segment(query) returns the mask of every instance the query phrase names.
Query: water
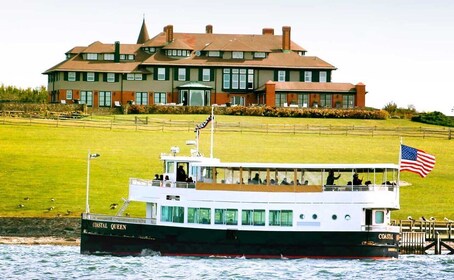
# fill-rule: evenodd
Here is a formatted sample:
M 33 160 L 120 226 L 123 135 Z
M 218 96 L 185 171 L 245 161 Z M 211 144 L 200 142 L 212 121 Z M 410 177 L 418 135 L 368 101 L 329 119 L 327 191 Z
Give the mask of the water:
M 0 279 L 7 279 L 217 279 L 366 279 L 454 279 L 454 255 L 404 255 L 395 260 L 323 260 L 309 259 L 287 260 L 236 259 L 190 258 L 176 257 L 145 256 L 137 257 L 90 256 L 79 254 L 79 247 L 71 246 L 27 245 L 0 245 Z

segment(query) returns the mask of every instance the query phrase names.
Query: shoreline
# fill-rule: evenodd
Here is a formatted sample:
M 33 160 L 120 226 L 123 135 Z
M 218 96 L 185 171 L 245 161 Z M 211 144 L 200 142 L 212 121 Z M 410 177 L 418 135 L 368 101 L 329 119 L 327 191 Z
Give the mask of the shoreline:
M 48 245 L 71 246 L 80 246 L 80 238 L 70 238 L 56 237 L 50 236 L 46 237 L 42 236 L 38 237 L 34 237 L 26 236 L 28 237 L 20 236 L 0 236 L 0 245 Z

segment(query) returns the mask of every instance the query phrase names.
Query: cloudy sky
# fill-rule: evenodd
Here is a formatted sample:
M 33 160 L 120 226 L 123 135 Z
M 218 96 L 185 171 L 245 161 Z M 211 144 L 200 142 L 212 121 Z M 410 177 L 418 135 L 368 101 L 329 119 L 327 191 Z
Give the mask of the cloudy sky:
M 213 25 L 213 33 L 260 34 L 263 27 L 275 28 L 275 34 L 281 34 L 283 26 L 292 26 L 291 39 L 309 51 L 307 55 L 320 57 L 338 68 L 333 75 L 333 82 L 365 83 L 367 92 L 366 106 L 382 108 L 389 102 L 394 102 L 400 107 L 415 106 L 418 111 L 439 111 L 453 116 L 454 100 L 454 88 L 451 79 L 454 75 L 454 1 L 448 0 L 244 0 L 159 1 L 143 0 L 118 1 L 114 0 L 80 0 L 74 1 L 52 0 L 11 0 L 2 2 L 0 13 L 0 84 L 22 87 L 35 87 L 47 84 L 47 78 L 41 73 L 64 59 L 64 53 L 75 46 L 86 46 L 95 41 L 110 43 L 117 41 L 124 43 L 135 43 L 144 17 L 151 37 L 160 32 L 165 25 L 172 24 L 175 32 L 204 32 L 207 24 Z

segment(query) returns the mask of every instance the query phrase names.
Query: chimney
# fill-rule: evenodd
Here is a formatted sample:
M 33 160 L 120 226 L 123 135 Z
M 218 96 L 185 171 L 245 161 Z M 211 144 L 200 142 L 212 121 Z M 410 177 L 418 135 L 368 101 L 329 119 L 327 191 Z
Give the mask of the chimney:
M 282 37 L 282 47 L 283 51 L 290 51 L 291 40 L 290 36 L 291 31 L 291 27 L 289 26 L 283 26 L 282 29 L 283 34 Z
M 206 25 L 206 33 L 208 34 L 212 34 L 213 32 L 213 26 L 211 25 Z
M 274 29 L 272 28 L 263 28 L 262 31 L 262 35 L 274 35 Z
M 167 43 L 169 43 L 173 41 L 174 40 L 173 35 L 173 25 L 167 25 L 164 30 L 165 30 L 166 35 L 166 39 Z
M 121 42 L 117 41 L 115 43 L 114 57 L 114 61 L 115 63 L 119 63 L 120 61 L 120 43 Z

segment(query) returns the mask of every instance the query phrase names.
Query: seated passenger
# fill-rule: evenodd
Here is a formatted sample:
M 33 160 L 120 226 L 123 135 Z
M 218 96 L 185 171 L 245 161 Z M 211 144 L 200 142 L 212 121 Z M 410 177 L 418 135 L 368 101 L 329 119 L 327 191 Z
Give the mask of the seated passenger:
M 289 185 L 288 180 L 287 182 L 287 178 L 284 178 L 281 183 L 281 185 Z
M 356 172 L 353 176 L 353 185 L 361 185 L 363 180 L 358 178 L 358 174 Z

